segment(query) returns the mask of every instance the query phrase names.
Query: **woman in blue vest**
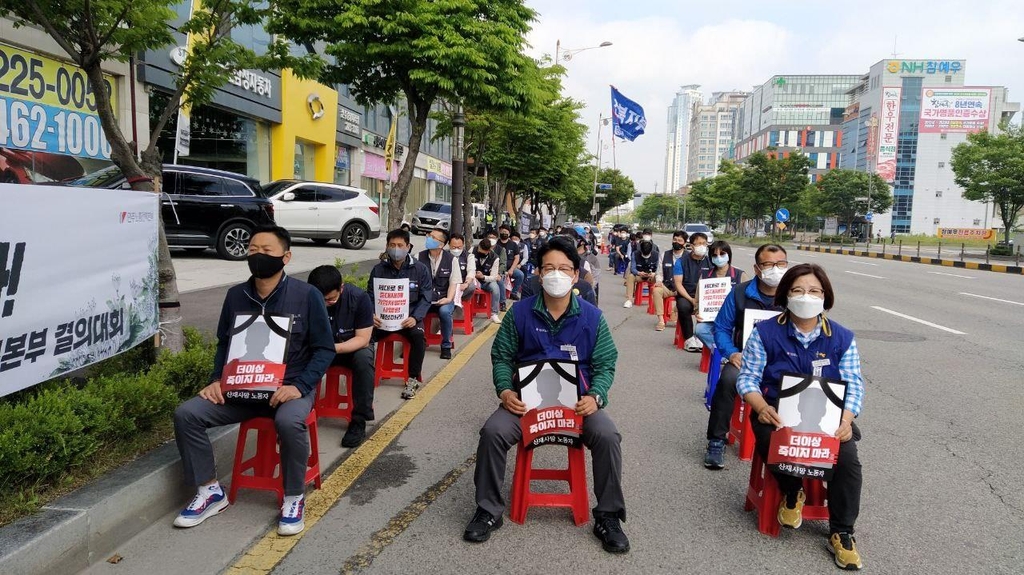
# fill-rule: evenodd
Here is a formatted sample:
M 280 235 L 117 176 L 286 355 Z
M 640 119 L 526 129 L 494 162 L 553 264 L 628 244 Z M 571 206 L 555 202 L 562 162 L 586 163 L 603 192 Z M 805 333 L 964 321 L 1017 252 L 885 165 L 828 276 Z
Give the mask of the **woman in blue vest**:
M 862 481 L 862 471 L 856 447 L 860 432 L 854 421 L 861 411 L 864 389 L 859 352 L 852 331 L 827 318 L 825 312 L 834 306 L 834 293 L 826 272 L 817 264 L 800 264 L 788 269 L 776 290 L 775 303 L 786 311 L 777 317 L 757 323 L 743 350 L 742 367 L 736 383 L 737 390 L 758 416 L 752 425 L 759 454 L 766 462 L 771 432 L 783 424 L 777 411 L 781 374 L 788 372 L 821 376 L 846 382 L 847 388 L 841 423 L 835 435 L 841 442 L 833 477 L 828 484 L 828 498 L 830 533 L 827 549 L 833 553 L 836 565 L 845 569 L 860 569 L 862 564 L 853 536 L 855 522 L 859 513 Z M 778 520 L 784 527 L 799 528 L 804 498 L 801 478 L 776 473 L 776 479 L 784 496 L 778 512 Z
M 731 246 L 723 240 L 718 240 L 711 244 L 709 251 L 713 268 L 702 274 L 702 279 L 728 277 L 731 281 L 731 285 L 734 290 L 740 283 L 746 282 L 747 278 L 744 271 L 731 265 L 733 260 Z M 694 316 L 695 324 L 694 335 L 706 347 L 714 349 L 714 321 L 702 319 L 699 313 Z

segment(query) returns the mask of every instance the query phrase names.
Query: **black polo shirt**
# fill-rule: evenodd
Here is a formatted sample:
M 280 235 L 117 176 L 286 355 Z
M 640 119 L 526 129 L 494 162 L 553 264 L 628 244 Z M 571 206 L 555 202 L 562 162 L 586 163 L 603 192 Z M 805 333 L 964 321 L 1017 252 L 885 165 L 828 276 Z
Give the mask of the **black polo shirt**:
M 351 283 L 346 283 L 337 303 L 327 309 L 331 324 L 333 336 L 335 343 L 342 343 L 354 337 L 356 329 L 373 328 L 374 304 L 368 293 Z

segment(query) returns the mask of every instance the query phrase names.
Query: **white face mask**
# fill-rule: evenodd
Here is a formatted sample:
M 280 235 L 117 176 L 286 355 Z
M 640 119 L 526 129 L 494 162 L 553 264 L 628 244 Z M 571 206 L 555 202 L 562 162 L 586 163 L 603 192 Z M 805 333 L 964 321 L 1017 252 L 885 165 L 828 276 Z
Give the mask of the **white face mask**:
M 641 238 L 645 241 L 650 241 L 652 240 L 652 236 L 650 235 L 645 235 Z
M 815 297 L 809 294 L 788 298 L 787 308 L 795 317 L 803 319 L 812 319 L 823 313 L 824 309 L 824 299 Z
M 694 246 L 693 251 L 694 254 L 699 257 L 703 257 L 707 255 L 708 249 L 707 245 L 697 245 L 699 246 Z
M 774 267 L 768 270 L 762 270 L 761 275 L 761 279 L 768 287 L 777 287 L 786 271 L 777 267 Z
M 562 272 L 556 270 L 547 274 L 542 277 L 542 286 L 545 292 L 549 295 L 556 298 L 564 297 L 572 288 L 573 282 L 571 277 Z
M 450 249 L 450 253 L 454 256 L 456 257 L 460 256 L 463 252 L 463 249 L 459 248 L 457 249 Z

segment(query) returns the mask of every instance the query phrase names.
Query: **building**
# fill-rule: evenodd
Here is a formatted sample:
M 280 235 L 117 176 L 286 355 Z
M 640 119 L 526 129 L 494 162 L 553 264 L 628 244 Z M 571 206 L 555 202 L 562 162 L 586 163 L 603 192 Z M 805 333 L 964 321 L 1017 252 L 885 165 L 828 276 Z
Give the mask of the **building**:
M 877 173 L 893 186 L 894 204 L 889 213 L 874 215 L 874 229 L 885 236 L 891 232 L 935 235 L 938 228 L 986 228 L 999 226 L 994 206 L 962 199 L 962 190 L 955 184 L 950 162 L 952 148 L 965 141 L 968 133 L 986 130 L 995 131 L 1002 120 L 1009 120 L 1020 108 L 1020 104 L 1008 102 L 1007 88 L 992 86 L 970 86 L 965 84 L 966 60 L 883 60 L 873 65 L 849 91 L 850 102 L 844 117 L 841 167 Z
M 703 97 L 697 84 L 681 86 L 668 110 L 668 124 L 666 150 L 665 179 L 664 191 L 673 192 L 687 183 L 689 150 L 690 127 L 693 107 L 702 103 Z
M 691 115 L 688 157 L 685 184 L 717 175 L 721 159 L 731 157 L 733 150 L 733 132 L 734 112 L 742 106 L 744 99 L 750 94 L 743 92 L 715 92 L 708 104 L 695 104 Z M 679 188 L 668 188 L 673 191 Z
M 829 170 L 839 166 L 843 119 L 849 100 L 849 92 L 862 78 L 858 75 L 776 75 L 753 90 L 736 113 L 737 117 L 734 126 L 735 151 L 734 158 L 741 162 L 754 153 L 772 147 L 784 157 L 797 148 L 810 157 L 812 163 L 810 177 L 812 182 Z

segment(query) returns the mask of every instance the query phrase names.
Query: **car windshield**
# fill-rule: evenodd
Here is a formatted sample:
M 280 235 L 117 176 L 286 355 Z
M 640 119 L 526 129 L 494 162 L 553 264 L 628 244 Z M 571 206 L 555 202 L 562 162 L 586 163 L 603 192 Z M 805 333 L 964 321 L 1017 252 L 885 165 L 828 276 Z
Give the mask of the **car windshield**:
M 449 214 L 451 213 L 451 207 L 449 204 L 445 204 L 433 202 L 430 202 L 425 204 L 421 207 L 421 211 L 430 212 L 442 213 Z
M 693 224 L 685 226 L 688 233 L 694 233 L 699 232 L 706 233 L 710 231 L 710 229 L 707 225 L 699 224 Z
M 75 179 L 67 180 L 62 182 L 69 186 L 82 187 L 98 187 L 102 188 L 109 187 L 120 180 L 124 178 L 121 172 L 117 166 L 111 166 Z

